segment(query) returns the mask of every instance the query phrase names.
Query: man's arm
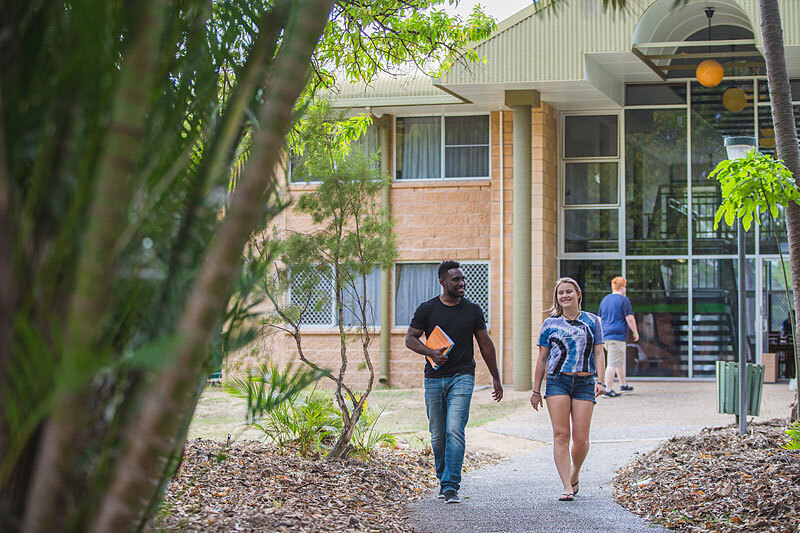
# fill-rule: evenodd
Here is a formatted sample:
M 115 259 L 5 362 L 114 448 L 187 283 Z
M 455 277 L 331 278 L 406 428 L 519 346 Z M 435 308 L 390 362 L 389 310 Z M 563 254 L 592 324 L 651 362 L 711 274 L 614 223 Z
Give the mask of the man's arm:
M 625 319 L 632 333 L 634 342 L 637 342 L 639 339 L 639 335 L 634 315 L 625 315 Z
M 496 352 L 494 344 L 488 334 L 488 329 L 482 329 L 475 332 L 475 336 L 478 343 L 481 354 L 493 378 L 493 391 L 492 396 L 495 401 L 502 401 L 503 393 L 503 389 L 496 362 Z
M 409 327 L 405 339 L 405 344 L 408 349 L 425 356 L 429 357 L 433 360 L 434 364 L 440 366 L 445 364 L 447 360 L 447 357 L 443 355 L 444 348 L 434 350 L 428 347 L 421 341 L 421 337 L 424 332 L 421 330 L 415 328 Z

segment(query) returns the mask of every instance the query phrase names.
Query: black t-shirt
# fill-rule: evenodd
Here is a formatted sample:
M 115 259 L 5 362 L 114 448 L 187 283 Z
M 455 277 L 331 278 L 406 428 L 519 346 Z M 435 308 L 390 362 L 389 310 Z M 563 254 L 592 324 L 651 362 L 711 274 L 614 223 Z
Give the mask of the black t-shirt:
M 474 376 L 476 363 L 474 359 L 473 336 L 475 332 L 486 329 L 486 324 L 483 312 L 480 306 L 465 298 L 461 299 L 460 303 L 454 306 L 446 306 L 438 296 L 423 303 L 417 308 L 411 321 L 410 327 L 424 331 L 426 336 L 430 334 L 437 325 L 450 337 L 454 344 L 447 357 L 447 362 L 435 371 L 426 357 L 425 378 L 439 378 L 450 377 L 456 374 L 468 374 Z

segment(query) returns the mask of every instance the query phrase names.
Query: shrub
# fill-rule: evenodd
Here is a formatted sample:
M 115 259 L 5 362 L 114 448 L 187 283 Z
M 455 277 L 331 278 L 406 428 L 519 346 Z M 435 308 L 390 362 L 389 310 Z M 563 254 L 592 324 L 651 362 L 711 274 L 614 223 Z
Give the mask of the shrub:
M 393 445 L 397 443 L 397 437 L 391 433 L 387 432 L 380 432 L 376 430 L 376 425 L 383 412 L 383 408 L 379 413 L 366 404 L 361 416 L 356 424 L 352 439 L 353 449 L 352 454 L 366 461 L 371 459 L 372 451 L 376 446 L 382 443 Z

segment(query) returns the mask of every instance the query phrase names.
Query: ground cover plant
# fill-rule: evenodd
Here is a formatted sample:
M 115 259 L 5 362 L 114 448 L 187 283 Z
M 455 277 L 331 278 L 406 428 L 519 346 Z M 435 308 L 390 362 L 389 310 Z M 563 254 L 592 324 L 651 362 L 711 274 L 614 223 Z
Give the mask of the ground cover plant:
M 286 376 L 302 376 L 306 374 L 294 374 L 290 366 L 282 371 L 272 363 L 265 363 L 248 370 L 244 377 L 232 377 L 223 385 L 227 392 L 247 402 L 245 415 L 242 425 L 257 430 L 265 440 L 276 445 L 279 453 L 294 453 L 303 457 L 329 455 L 345 430 L 339 408 L 330 392 L 313 388 L 309 391 L 297 391 L 275 401 L 282 393 Z M 361 415 L 353 424 L 351 454 L 368 462 L 375 447 L 379 445 L 390 445 L 396 443 L 396 438 L 392 433 L 377 430 L 376 425 L 382 413 L 377 411 L 364 401 Z M 362 396 L 357 391 L 354 395 L 356 402 L 362 402 Z

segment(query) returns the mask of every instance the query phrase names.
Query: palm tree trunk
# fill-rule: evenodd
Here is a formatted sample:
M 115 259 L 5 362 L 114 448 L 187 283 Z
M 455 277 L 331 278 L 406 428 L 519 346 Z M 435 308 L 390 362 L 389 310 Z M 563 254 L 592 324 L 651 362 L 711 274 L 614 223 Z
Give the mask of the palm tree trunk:
M 109 491 L 100 503 L 100 509 L 93 530 L 99 532 L 127 530 L 138 517 L 156 483 L 165 460 L 176 446 L 175 414 L 189 410 L 193 391 L 203 379 L 205 356 L 216 325 L 230 296 L 234 278 L 241 264 L 242 251 L 250 235 L 259 222 L 265 207 L 265 194 L 274 184 L 275 171 L 296 100 L 305 86 L 310 57 L 323 30 L 334 0 L 308 0 L 292 4 L 292 20 L 286 29 L 281 50 L 270 73 L 268 98 L 260 113 L 260 128 L 254 141 L 254 152 L 251 158 L 187 303 L 179 328 L 179 346 L 171 364 L 159 374 L 154 388 L 145 400 L 141 413 L 131 426 L 127 448 L 112 474 Z
M 140 4 L 140 19 L 129 51 L 124 58 L 106 148 L 100 160 L 98 180 L 77 272 L 76 286 L 69 311 L 67 340 L 61 368 L 70 375 L 78 375 L 83 362 L 92 357 L 110 300 L 112 282 L 115 276 L 117 255 L 111 251 L 127 223 L 128 207 L 136 186 L 135 175 L 139 155 L 138 148 L 148 115 L 142 109 L 149 99 L 149 91 L 155 78 L 155 62 L 165 20 L 166 4 L 165 0 L 151 0 Z M 28 495 L 23 531 L 30 532 L 64 530 L 65 498 L 70 494 L 68 478 L 79 450 L 78 446 L 82 417 L 86 404 L 86 391 L 77 391 L 60 401 L 45 426 Z
M 800 177 L 800 151 L 791 100 L 791 89 L 786 64 L 781 19 L 777 0 L 759 0 L 762 36 L 765 55 L 773 121 L 778 156 L 795 177 Z M 786 220 L 792 278 L 792 284 L 795 297 L 795 314 L 800 317 L 800 300 L 797 296 L 800 292 L 800 205 L 789 201 L 786 211 Z M 796 378 L 800 377 L 800 363 L 798 354 L 795 350 L 795 364 Z M 797 418 L 800 414 L 800 406 L 796 396 L 792 417 Z M 798 329 L 796 325 L 793 338 L 798 338 Z

